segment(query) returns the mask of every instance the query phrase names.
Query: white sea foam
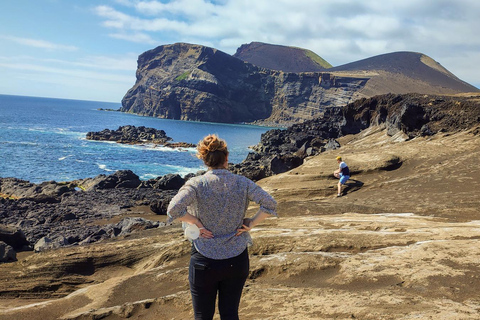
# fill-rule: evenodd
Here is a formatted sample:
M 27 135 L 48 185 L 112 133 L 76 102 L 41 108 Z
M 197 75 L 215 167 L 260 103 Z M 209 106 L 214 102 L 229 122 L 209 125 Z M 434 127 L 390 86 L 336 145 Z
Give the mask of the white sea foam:
M 63 157 L 58 158 L 59 162 L 60 161 L 66 160 L 64 159 L 74 156 L 72 155 L 68 155 Z
M 140 177 L 141 180 L 147 180 L 154 179 L 158 177 L 159 176 L 155 174 L 151 174 L 150 173 L 142 175 Z
M 103 164 L 97 164 L 97 166 L 101 169 L 105 171 L 112 172 L 116 171 L 115 170 L 109 169 L 108 170 L 107 165 Z
M 168 170 L 165 172 L 178 174 L 184 178 L 186 174 L 195 173 L 200 170 L 205 169 L 205 168 L 200 167 L 192 168 L 180 166 L 168 165 L 162 165 L 163 168 Z M 145 180 L 154 179 L 160 176 L 164 175 L 165 174 L 157 173 L 146 173 L 142 175 L 140 175 L 140 180 Z
M 180 166 L 168 165 L 164 165 L 164 167 L 171 169 L 170 172 L 175 172 L 181 175 L 181 176 L 185 176 L 187 174 L 191 173 L 195 173 L 200 170 L 204 170 L 207 168 L 203 167 L 198 167 L 192 168 Z
M 34 146 L 40 145 L 38 143 L 34 142 L 25 142 L 9 141 L 3 141 L 1 142 L 0 143 L 5 144 L 23 145 Z
M 178 147 L 175 148 L 162 146 L 147 144 L 149 145 L 143 145 L 146 149 L 151 150 L 163 152 L 187 152 L 194 153 L 197 151 L 196 148 L 192 148 Z
M 89 141 L 90 142 L 99 143 L 116 144 L 118 147 L 130 149 L 145 149 L 154 151 L 165 152 L 187 152 L 194 153 L 197 151 L 195 147 L 185 148 L 187 147 L 178 147 L 174 148 L 170 147 L 166 147 L 161 145 L 157 145 L 149 143 L 139 144 L 128 144 L 118 143 L 114 141 L 106 141 L 92 140 L 88 140 L 82 136 L 81 140 Z

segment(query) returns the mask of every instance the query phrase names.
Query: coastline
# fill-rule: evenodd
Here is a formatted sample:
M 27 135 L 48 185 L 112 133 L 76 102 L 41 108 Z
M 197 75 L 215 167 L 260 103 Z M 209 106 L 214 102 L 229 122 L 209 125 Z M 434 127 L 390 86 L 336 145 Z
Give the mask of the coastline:
M 470 178 L 480 172 L 480 164 L 474 160 L 480 155 L 480 136 L 475 128 L 453 132 L 443 132 L 402 142 L 388 135 L 385 127 L 373 127 L 362 133 L 339 138 L 342 149 L 329 151 L 307 159 L 303 165 L 288 172 L 260 180 L 259 185 L 270 192 L 278 202 L 278 218 L 270 218 L 251 231 L 254 244 L 249 249 L 251 265 L 240 308 L 240 316 L 247 319 L 286 319 L 353 318 L 372 320 L 383 318 L 411 318 L 476 319 L 480 302 L 476 288 L 480 284 L 478 260 L 480 253 L 478 245 L 480 212 L 478 195 L 480 185 Z M 68 203 L 82 209 L 89 208 L 93 214 L 123 212 L 88 224 L 99 225 L 107 232 L 105 225 L 115 225 L 124 219 L 125 226 L 138 217 L 159 222 L 159 227 L 145 229 L 91 243 L 46 250 L 38 254 L 24 253 L 17 255 L 19 261 L 0 265 L 1 292 L 0 315 L 12 320 L 61 318 L 73 320 L 101 317 L 107 320 L 142 317 L 148 320 L 159 318 L 192 319 L 190 295 L 188 291 L 188 261 L 192 245 L 183 236 L 180 225 L 162 226 L 164 216 L 151 214 L 148 206 L 123 207 L 108 195 L 113 192 L 142 203 L 145 199 L 159 197 L 156 193 L 142 194 L 114 188 L 110 190 L 97 190 L 99 202 L 95 207 L 87 207 L 84 198 L 72 198 Z M 344 197 L 335 197 L 337 180 L 331 178 L 338 152 L 346 159 L 353 173 Z M 471 163 L 470 171 L 466 172 L 458 163 Z M 394 159 L 401 159 L 401 166 L 389 167 Z M 247 215 L 254 215 L 258 207 L 250 206 Z M 92 196 L 94 192 L 82 192 L 75 195 Z M 470 183 L 468 189 L 462 189 L 466 178 Z M 272 293 L 281 304 L 272 303 Z M 65 224 L 63 220 L 56 220 L 56 225 Z M 95 233 L 91 239 L 105 233 Z

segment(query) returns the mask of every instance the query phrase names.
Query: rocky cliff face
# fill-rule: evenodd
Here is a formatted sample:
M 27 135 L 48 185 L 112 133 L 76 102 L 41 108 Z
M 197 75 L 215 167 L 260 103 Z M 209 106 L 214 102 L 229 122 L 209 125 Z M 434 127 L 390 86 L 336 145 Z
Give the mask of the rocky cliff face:
M 366 84 L 367 78 L 342 77 L 323 72 L 293 73 L 271 70 L 255 66 L 215 49 L 198 45 L 179 43 L 171 45 L 165 45 L 146 52 L 139 57 L 136 83 L 123 98 L 121 111 L 156 117 L 184 120 L 232 123 L 261 121 L 273 124 L 280 124 L 300 122 L 322 114 L 326 107 L 346 103 L 358 98 L 357 92 Z

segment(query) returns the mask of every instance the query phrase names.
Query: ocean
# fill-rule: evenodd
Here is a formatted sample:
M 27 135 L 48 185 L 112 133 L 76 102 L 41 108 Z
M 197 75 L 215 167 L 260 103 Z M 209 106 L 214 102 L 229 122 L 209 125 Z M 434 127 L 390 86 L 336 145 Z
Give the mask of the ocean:
M 226 140 L 230 150 L 229 161 L 235 163 L 243 162 L 249 151 L 249 146 L 259 143 L 261 134 L 272 128 L 255 126 L 183 121 L 146 117 L 118 112 L 104 111 L 97 109 L 120 109 L 120 103 L 99 102 L 4 95 L 0 95 L 0 177 L 13 177 L 36 183 L 53 180 L 57 182 L 88 178 L 103 174 L 110 174 L 118 170 L 133 170 L 143 181 L 170 173 L 177 173 L 183 175 L 205 169 L 203 163 L 195 157 L 195 148 L 175 149 L 145 145 L 125 145 L 116 143 L 85 140 L 86 133 L 90 131 L 100 131 L 107 128 L 112 130 L 125 125 L 144 126 L 163 130 L 176 142 L 196 143 L 208 134 L 214 133 Z

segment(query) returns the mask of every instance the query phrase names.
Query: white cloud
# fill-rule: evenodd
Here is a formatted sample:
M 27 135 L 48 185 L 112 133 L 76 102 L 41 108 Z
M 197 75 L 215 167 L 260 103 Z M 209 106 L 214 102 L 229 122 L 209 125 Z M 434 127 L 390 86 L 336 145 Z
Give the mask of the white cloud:
M 136 10 L 140 13 L 146 15 L 156 15 L 165 13 L 170 14 L 198 19 L 200 17 L 209 17 L 215 14 L 218 7 L 211 3 L 207 1 L 199 0 L 178 0 L 174 1 L 165 3 L 157 1 L 139 1 L 135 6 Z
M 78 49 L 77 47 L 68 45 L 57 44 L 50 42 L 42 40 L 36 39 L 23 38 L 11 36 L 0 36 L 2 39 L 14 42 L 18 44 L 33 47 L 40 48 L 48 50 L 54 50 L 73 51 L 77 51 Z
M 133 53 L 129 53 L 122 56 L 87 56 L 75 61 L 71 61 L 51 58 L 40 58 L 32 56 L 24 55 L 12 57 L 0 56 L 0 61 L 4 61 L 6 63 L 19 64 L 28 62 L 28 64 L 43 65 L 53 65 L 57 67 L 60 65 L 71 69 L 80 67 L 98 70 L 127 71 L 136 71 L 136 59 L 138 55 Z
M 128 41 L 138 43 L 152 44 L 153 45 L 158 44 L 158 42 L 150 37 L 148 34 L 143 33 L 139 32 L 134 32 L 136 33 L 128 33 L 130 34 L 124 33 L 112 33 L 108 35 L 113 38 L 114 38 Z
M 25 63 L 9 63 L 0 63 L 0 67 L 8 69 L 12 69 L 20 71 L 38 72 L 44 74 L 53 74 L 66 75 L 72 77 L 87 79 L 97 79 L 123 83 L 132 83 L 132 76 L 125 76 L 117 74 L 100 72 L 78 69 L 66 69 L 54 67 L 50 67 L 42 65 Z
M 116 0 L 128 5 L 129 11 L 122 12 L 113 7 L 101 6 L 95 7 L 96 14 L 104 19 L 104 26 L 119 31 L 110 35 L 119 39 L 153 44 L 152 39 L 171 39 L 175 42 L 189 42 L 213 46 L 232 55 L 241 44 L 256 41 L 307 48 L 315 52 L 335 66 L 381 54 L 397 51 L 412 51 L 427 54 L 458 76 L 472 82 L 472 68 L 477 62 L 480 49 L 480 37 L 476 34 L 480 28 L 480 2 L 475 0 L 410 0 L 386 2 L 382 0 L 357 1 L 353 0 L 279 0 L 272 2 L 253 0 L 226 0 L 220 1 L 196 0 L 138 1 Z M 460 56 L 470 57 L 470 67 L 463 61 L 458 61 Z M 480 79 L 476 75 L 475 85 L 480 83 Z

